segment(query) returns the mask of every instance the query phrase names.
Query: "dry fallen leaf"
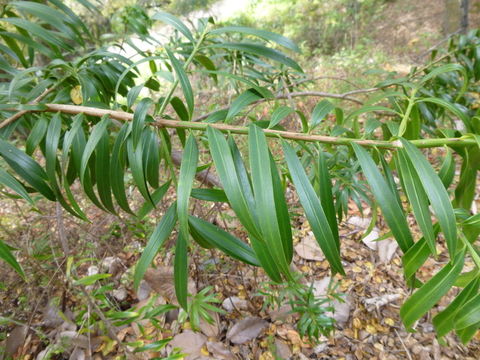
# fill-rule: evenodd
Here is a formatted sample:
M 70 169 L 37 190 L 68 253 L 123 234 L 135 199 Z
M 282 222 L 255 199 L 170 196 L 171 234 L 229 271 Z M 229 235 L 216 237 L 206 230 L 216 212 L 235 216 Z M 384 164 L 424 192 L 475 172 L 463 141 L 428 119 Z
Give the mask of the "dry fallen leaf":
M 176 300 L 175 292 L 173 276 L 173 267 L 159 267 L 155 269 L 152 268 L 148 268 L 143 278 L 154 291 L 163 296 L 170 302 L 174 304 L 178 305 L 177 298 Z M 195 283 L 189 278 L 188 287 L 188 293 L 193 294 L 197 293 Z
M 24 343 L 26 336 L 28 332 L 28 327 L 23 325 L 17 325 L 12 331 L 9 335 L 6 341 L 5 352 L 6 358 L 12 357 L 17 351 L 20 346 Z
M 219 323 L 220 325 L 220 320 L 219 316 L 217 312 L 209 311 L 209 315 L 214 319 L 213 323 L 209 323 L 209 322 L 202 318 L 200 319 L 199 326 L 202 333 L 208 337 L 217 337 L 219 334 L 220 330 Z
M 377 250 L 378 248 L 378 243 L 376 240 L 380 237 L 380 233 L 378 229 L 376 227 L 372 229 L 372 230 L 368 235 L 363 238 L 362 237 L 362 242 L 368 247 L 373 250 Z
M 275 351 L 278 358 L 283 359 L 288 359 L 292 356 L 292 352 L 290 348 L 284 341 L 277 339 L 275 339 Z
M 352 225 L 357 227 L 366 229 L 369 225 L 371 220 L 370 218 L 364 218 L 357 216 L 351 216 L 347 221 L 348 224 Z
M 226 338 L 235 344 L 242 344 L 256 338 L 260 334 L 262 330 L 268 326 L 268 322 L 257 317 L 248 317 L 241 320 L 231 327 L 226 334 Z
M 304 259 L 314 261 L 324 261 L 325 257 L 311 231 L 306 236 L 302 238 L 300 242 L 294 246 L 297 255 Z
M 185 331 L 177 335 L 170 341 L 169 346 L 171 348 L 180 348 L 183 353 L 189 354 L 183 360 L 193 360 L 203 356 L 202 352 L 202 348 L 205 344 L 207 340 L 206 336 L 202 334 L 194 332 L 190 330 L 185 330 Z
M 396 241 L 392 239 L 388 239 L 377 242 L 378 249 L 378 253 L 380 261 L 387 263 L 391 261 L 398 247 L 398 245 Z
M 222 343 L 220 342 L 213 342 L 209 341 L 206 343 L 207 349 L 215 359 L 231 360 L 235 360 L 236 359 L 232 352 Z

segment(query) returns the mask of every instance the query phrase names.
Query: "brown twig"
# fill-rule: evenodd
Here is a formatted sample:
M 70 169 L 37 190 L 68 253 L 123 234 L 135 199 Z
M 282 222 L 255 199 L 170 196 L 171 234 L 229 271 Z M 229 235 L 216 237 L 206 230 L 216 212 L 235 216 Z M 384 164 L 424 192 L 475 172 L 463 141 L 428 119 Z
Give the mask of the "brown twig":
M 0 129 L 1 129 L 7 126 L 15 121 L 24 115 L 31 111 L 32 110 L 21 110 L 3 121 L 0 124 Z M 46 89 L 36 98 L 30 102 L 28 103 L 31 105 L 35 105 L 37 104 L 56 88 L 60 82 L 55 85 L 51 87 Z
M 402 148 L 402 144 L 398 141 L 368 140 L 309 134 L 269 129 L 264 130 L 266 136 L 271 137 L 304 141 L 309 142 L 317 142 L 335 145 L 350 145 L 354 143 L 362 146 L 392 149 Z M 249 132 L 248 127 L 238 126 L 220 123 L 213 123 L 193 122 L 162 119 L 157 118 L 154 124 L 156 126 L 170 128 L 180 128 L 204 131 L 211 127 L 223 132 L 247 135 Z M 121 111 L 95 108 L 91 107 L 59 104 L 45 104 L 47 109 L 42 111 L 61 112 L 71 114 L 76 114 L 83 113 L 90 116 L 100 117 L 107 115 L 115 119 L 123 121 L 129 121 L 133 120 L 133 114 Z M 475 140 L 471 139 L 455 138 L 436 138 L 434 139 L 420 139 L 411 141 L 416 147 L 423 148 L 440 147 L 453 144 L 460 146 L 470 146 L 476 144 Z

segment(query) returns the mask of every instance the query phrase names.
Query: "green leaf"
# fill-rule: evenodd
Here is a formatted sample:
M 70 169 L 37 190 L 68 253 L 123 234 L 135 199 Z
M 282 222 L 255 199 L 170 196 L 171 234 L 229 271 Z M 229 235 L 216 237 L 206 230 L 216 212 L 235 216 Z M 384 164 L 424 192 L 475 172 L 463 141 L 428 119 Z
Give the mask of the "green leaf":
M 295 110 L 287 106 L 281 106 L 277 108 L 276 108 L 271 117 L 270 123 L 269 123 L 268 127 L 269 129 L 274 127 L 281 121 L 286 117 L 292 113 L 296 111 Z
M 185 37 L 193 43 L 195 42 L 195 41 L 191 32 L 190 31 L 180 19 L 175 16 L 165 12 L 161 11 L 156 13 L 151 17 L 151 19 L 156 20 L 158 20 L 166 23 L 172 26 L 185 36 Z
M 25 151 L 28 155 L 32 155 L 35 150 L 40 143 L 43 139 L 46 133 L 48 127 L 48 123 L 45 117 L 40 117 L 36 122 L 29 135 L 26 142 L 26 146 Z
M 127 151 L 128 159 L 130 167 L 134 181 L 137 186 L 139 191 L 145 199 L 153 203 L 147 184 L 147 181 L 145 175 L 145 171 L 143 163 L 143 146 L 138 146 L 135 150 L 133 146 L 133 142 L 130 137 L 127 141 Z
M 0 259 L 4 261 L 9 265 L 25 280 L 25 274 L 22 268 L 15 258 L 11 252 L 12 248 L 0 240 Z
M 256 210 L 250 183 L 243 163 L 235 143 L 231 140 L 231 147 L 227 142 L 223 136 L 218 130 L 208 127 L 207 132 L 211 153 L 216 169 L 221 181 L 226 195 L 232 208 L 242 224 L 248 231 L 251 243 L 257 257 L 262 266 L 270 278 L 275 281 L 280 282 L 282 279 L 277 266 L 273 258 L 265 241 L 263 240 L 256 217 Z
M 188 239 L 188 232 L 185 236 L 181 230 L 180 230 L 177 238 L 175 251 L 174 268 L 174 281 L 176 297 L 178 302 L 183 309 L 187 310 L 188 308 L 187 300 L 188 290 L 188 245 L 187 247 Z
M 23 152 L 4 140 L 0 138 L 0 154 L 15 172 L 36 190 L 48 199 L 52 201 L 57 200 L 51 188 L 45 183 L 48 178 L 45 172 L 37 162 Z
M 426 194 L 422 187 L 422 183 L 412 163 L 403 151 L 398 151 L 397 154 L 398 166 L 402 181 L 402 185 L 412 207 L 417 223 L 419 226 L 429 247 L 432 254 L 436 254 L 435 238 L 429 207 L 429 202 Z
M 263 39 L 277 43 L 279 45 L 289 49 L 295 52 L 300 52 L 300 50 L 296 44 L 291 40 L 283 36 L 269 31 L 247 27 L 237 26 L 226 26 L 228 27 L 223 27 L 210 31 L 209 34 L 222 34 L 228 32 L 243 33 L 243 34 L 255 36 Z
M 176 73 L 179 81 L 182 87 L 183 92 L 188 109 L 189 113 L 189 118 L 191 119 L 194 109 L 194 100 L 193 91 L 190 82 L 182 64 L 178 60 L 167 48 L 166 50 L 167 54 Z
M 147 114 L 149 108 L 153 102 L 150 98 L 143 98 L 138 104 L 135 110 L 132 123 L 132 133 L 133 145 L 134 149 L 136 149 L 142 135 L 145 125 L 145 121 Z
M 90 159 L 108 126 L 110 122 L 108 115 L 107 115 L 102 118 L 102 120 L 93 127 L 89 138 L 85 146 L 81 161 L 80 174 L 80 179 L 82 183 L 85 181 L 85 176 L 87 168 L 88 163 Z
M 470 131 L 472 130 L 472 126 L 469 117 L 463 112 L 449 102 L 443 99 L 439 98 L 430 97 L 428 98 L 424 98 L 417 100 L 416 99 L 416 103 L 423 103 L 421 102 L 433 103 L 437 105 L 439 105 L 449 111 L 462 120 L 467 130 Z
M 171 205 L 158 224 L 149 239 L 135 268 L 134 279 L 134 288 L 137 289 L 146 271 L 161 247 L 171 234 L 177 221 L 177 216 L 176 205 L 175 203 Z
M 232 154 L 225 138 L 218 130 L 208 127 L 207 132 L 210 147 L 210 151 L 217 171 L 230 204 L 238 217 L 250 234 L 260 235 L 254 220 L 254 210 L 247 200 L 247 197 L 242 189 L 241 181 L 233 160 Z
M 121 128 L 116 137 L 111 155 L 110 174 L 111 186 L 112 192 L 117 202 L 122 209 L 128 213 L 133 214 L 132 210 L 130 209 L 126 195 L 124 179 L 125 173 L 125 166 L 127 155 L 125 150 L 126 144 L 126 140 L 132 129 L 131 123 L 125 123 Z
M 413 167 L 417 174 L 429 199 L 445 237 L 451 258 L 453 259 L 456 252 L 457 244 L 457 236 L 455 215 L 447 192 L 440 179 L 430 164 L 423 155 L 419 149 L 404 139 L 400 139 L 404 147 L 398 151 L 404 153 L 416 167 Z
M 431 79 L 445 73 L 456 71 L 461 73 L 463 76 L 463 84 L 457 97 L 458 99 L 467 90 L 468 86 L 469 80 L 466 69 L 462 65 L 458 64 L 451 63 L 440 66 L 436 68 L 431 71 L 420 80 L 421 86 Z
M 326 100 L 323 100 L 317 104 L 314 109 L 312 113 L 312 118 L 310 124 L 310 128 L 312 129 L 318 125 L 319 125 L 321 121 L 325 118 L 326 115 L 332 111 L 335 107 L 330 101 Z
M 325 153 L 319 149 L 318 164 L 318 173 L 317 177 L 319 185 L 319 197 L 326 217 L 328 221 L 333 235 L 337 245 L 338 250 L 340 251 L 340 247 L 337 221 L 333 196 L 332 185 L 331 179 L 328 170 Z
M 25 188 L 17 179 L 1 168 L 0 169 L 0 184 L 1 184 L 8 187 L 14 191 L 24 199 L 30 203 L 31 205 L 35 205 L 34 201 L 32 199 L 28 194 Z
M 228 203 L 228 199 L 224 191 L 225 190 L 217 189 L 208 189 L 194 188 L 191 193 L 191 197 L 201 200 L 216 202 L 223 202 Z
M 480 279 L 476 278 L 467 285 L 455 298 L 445 309 L 436 315 L 433 319 L 433 323 L 438 337 L 443 337 L 448 333 L 455 328 L 455 321 L 458 317 L 461 312 L 463 305 L 467 302 L 478 293 Z
M 472 326 L 478 324 L 480 325 L 480 294 L 477 293 L 474 297 L 467 302 L 459 311 L 458 316 L 455 320 L 455 330 L 461 330 Z
M 245 263 L 256 266 L 260 266 L 259 262 L 253 250 L 246 244 L 229 233 L 212 224 L 209 222 L 193 216 L 189 216 L 189 222 L 191 231 L 194 238 L 197 236 L 202 237 L 202 239 L 223 252 L 228 255 Z
M 302 68 L 293 60 L 281 52 L 258 44 L 248 43 L 230 43 L 222 43 L 210 45 L 207 47 L 214 48 L 223 48 L 229 50 L 245 52 L 253 54 L 259 56 L 265 57 L 283 64 L 296 70 L 299 72 L 303 72 Z
M 341 261 L 339 248 L 336 240 L 331 230 L 330 225 L 320 201 L 312 185 L 309 180 L 301 163 L 292 147 L 285 141 L 281 143 L 290 174 L 298 194 L 299 198 L 316 239 L 319 245 L 329 262 L 333 272 L 337 272 L 341 274 L 345 274 Z
M 239 113 L 247 106 L 258 100 L 262 98 L 255 90 L 249 89 L 244 92 L 233 101 L 229 109 L 226 117 L 225 122 L 229 122 Z
M 275 198 L 274 194 L 269 151 L 265 135 L 262 129 L 252 124 L 249 128 L 249 152 L 252 181 L 256 207 L 256 212 L 262 235 L 281 273 L 287 276 L 290 274 L 289 265 L 283 244 L 278 240 L 282 239 L 275 206 Z
M 400 310 L 400 315 L 404 324 L 408 330 L 412 325 L 428 311 L 448 292 L 455 282 L 463 267 L 465 253 L 462 251 L 456 255 L 454 261 L 449 263 L 411 296 L 405 301 Z
M 276 212 L 280 233 L 284 252 L 286 257 L 287 263 L 291 263 L 293 255 L 293 247 L 291 223 L 289 214 L 289 210 L 285 199 L 284 188 L 274 159 L 269 150 L 270 165 L 272 177 L 272 181 L 274 196 L 274 205 Z
M 216 84 L 218 81 L 216 71 L 217 70 L 215 65 L 212 60 L 208 57 L 204 55 L 200 54 L 196 54 L 198 55 L 195 55 L 195 60 L 197 61 L 207 69 L 210 73 L 209 73 L 212 78 L 215 82 Z
M 87 286 L 91 285 L 100 280 L 102 280 L 108 278 L 112 276 L 112 274 L 93 274 L 95 275 L 86 276 L 80 279 L 76 280 L 72 285 L 76 286 L 80 285 Z
M 446 150 L 447 152 L 438 175 L 440 179 L 444 185 L 447 190 L 449 186 L 450 186 L 454 178 L 455 172 L 455 162 L 453 157 L 453 153 L 451 149 L 447 148 Z
M 187 140 L 182 159 L 178 181 L 177 192 L 177 213 L 181 231 L 186 239 L 188 239 L 188 208 L 189 200 L 198 163 L 198 148 L 194 137 L 191 133 Z
M 422 237 L 412 246 L 408 250 L 402 257 L 402 261 L 406 278 L 410 279 L 426 261 L 431 253 L 430 247 L 428 245 L 427 241 Z M 438 224 L 434 224 L 434 235 L 437 236 L 439 229 Z
M 403 210 L 396 199 L 396 195 L 393 193 L 391 188 L 383 177 L 369 154 L 359 145 L 353 143 L 352 145 L 371 190 L 383 213 L 384 217 L 401 249 L 405 254 L 413 243 L 413 239 Z
M 140 221 L 142 219 L 149 213 L 154 209 L 154 204 L 156 205 L 155 206 L 162 200 L 170 186 L 171 182 L 171 180 L 169 180 L 151 194 L 151 198 L 153 202 L 149 201 L 145 201 L 144 203 L 138 212 L 137 217 Z

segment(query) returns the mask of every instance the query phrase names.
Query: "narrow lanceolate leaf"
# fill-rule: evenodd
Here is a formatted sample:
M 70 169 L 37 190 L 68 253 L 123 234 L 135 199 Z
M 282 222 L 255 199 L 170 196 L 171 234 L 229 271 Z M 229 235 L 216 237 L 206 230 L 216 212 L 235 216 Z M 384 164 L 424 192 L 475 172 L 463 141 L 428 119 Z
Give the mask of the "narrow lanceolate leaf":
M 36 122 L 29 135 L 26 142 L 26 146 L 25 151 L 28 155 L 32 155 L 35 150 L 40 143 L 43 139 L 46 133 L 48 125 L 47 121 L 44 117 L 40 117 Z
M 134 287 L 137 289 L 146 271 L 152 262 L 154 258 L 163 244 L 173 231 L 177 219 L 176 204 L 174 203 L 169 208 L 160 221 L 150 237 L 144 250 L 135 268 L 134 279 Z
M 0 184 L 1 184 L 11 189 L 32 205 L 35 205 L 33 201 L 29 195 L 28 194 L 25 188 L 17 179 L 1 168 L 0 169 Z
M 422 237 L 412 246 L 408 250 L 404 255 L 402 259 L 405 275 L 407 279 L 411 278 L 425 262 L 428 258 L 431 253 L 430 247 L 424 237 Z M 439 231 L 438 223 L 434 225 L 434 236 L 436 237 Z
M 25 279 L 25 274 L 22 268 L 12 253 L 12 248 L 0 240 L 0 259 L 4 261 L 14 269 L 21 277 Z
M 191 133 L 187 140 L 182 159 L 178 181 L 177 192 L 177 212 L 181 231 L 188 241 L 188 205 L 194 179 L 198 162 L 198 148 L 194 137 Z
M 476 325 L 480 325 L 480 294 L 477 293 L 474 297 L 469 300 L 460 310 L 458 316 L 455 320 L 455 329 L 460 330 Z
M 443 296 L 448 292 L 455 282 L 463 267 L 464 263 L 464 252 L 462 251 L 456 255 L 454 261 L 449 263 L 411 296 L 402 306 L 400 310 L 400 315 L 404 324 L 408 330 L 410 329 L 414 323 L 433 307 L 440 299 Z
M 191 32 L 181 20 L 173 15 L 170 14 L 162 11 L 155 13 L 151 18 L 154 20 L 158 20 L 166 23 L 172 26 L 181 33 L 189 40 L 193 43 L 195 42 L 195 41 Z
M 259 262 L 253 250 L 246 244 L 234 236 L 209 222 L 193 216 L 189 216 L 189 222 L 191 231 L 194 238 L 197 236 L 202 237 L 202 239 L 223 252 L 228 255 L 245 263 L 256 266 L 260 266 Z
M 419 150 L 408 141 L 401 139 L 404 148 L 398 151 L 406 153 L 405 154 L 415 166 L 413 168 L 417 174 L 429 199 L 445 237 L 451 258 L 453 259 L 456 252 L 457 244 L 457 236 L 455 215 L 447 192 L 440 179 L 430 164 Z
M 152 100 L 148 98 L 145 98 L 140 101 L 135 110 L 132 123 L 132 133 L 133 145 L 135 149 L 139 142 L 145 125 L 145 121 L 147 114 L 148 110 L 152 103 Z
M 274 194 L 274 203 L 284 252 L 288 263 L 292 262 L 293 252 L 293 246 L 291 225 L 288 207 L 285 198 L 284 188 L 281 181 L 275 161 L 269 151 L 270 165 L 272 177 L 272 182 Z
M 51 187 L 55 194 L 57 199 L 64 208 L 73 215 L 86 220 L 86 216 L 80 209 L 73 196 L 69 196 L 75 210 L 66 202 L 60 190 L 59 184 L 57 180 L 57 154 L 60 140 L 62 123 L 60 115 L 57 113 L 52 118 L 49 125 L 45 139 L 45 151 L 46 173 L 50 183 Z
M 408 226 L 405 215 L 397 200 L 395 195 L 381 174 L 368 152 L 360 146 L 356 144 L 352 144 L 353 148 L 360 163 L 361 167 L 373 194 L 379 205 L 383 213 L 384 217 L 401 249 L 405 253 L 413 244 L 413 239 Z
M 112 213 L 116 215 L 116 211 L 113 204 L 111 187 L 110 170 L 111 163 L 110 160 L 110 154 L 109 135 L 106 130 L 98 144 L 95 152 L 96 156 L 95 163 L 95 173 L 97 181 L 97 188 L 99 197 L 104 207 Z
M 321 203 L 327 219 L 329 223 L 332 233 L 336 242 L 338 250 L 340 251 L 340 247 L 337 221 L 335 208 L 332 189 L 332 184 L 331 179 L 329 174 L 326 160 L 325 153 L 320 150 L 318 160 L 318 174 L 317 179 L 319 183 L 319 195 Z
M 133 146 L 133 142 L 130 137 L 127 141 L 127 153 L 131 171 L 133 179 L 144 199 L 153 202 L 147 185 L 143 163 L 143 146 L 138 146 L 135 150 Z
M 140 209 L 137 214 L 137 218 L 140 220 L 142 219 L 149 213 L 154 209 L 154 205 L 156 206 L 163 198 L 170 186 L 171 182 L 171 180 L 167 181 L 167 182 L 157 189 L 151 194 L 151 198 L 153 202 L 149 201 L 145 201 L 141 208 Z
M 101 121 L 94 126 L 92 130 L 89 138 L 85 146 L 82 157 L 81 161 L 80 174 L 80 179 L 83 184 L 84 181 L 88 163 L 97 146 L 108 126 L 110 122 L 109 116 L 104 116 Z
M 174 279 L 175 291 L 178 303 L 182 306 L 183 309 L 187 310 L 188 282 L 188 233 L 184 235 L 181 229 L 177 238 L 175 250 L 174 269 Z
M 288 276 L 289 272 L 289 264 L 287 261 L 287 255 L 281 242 L 282 236 L 280 232 L 277 215 L 275 207 L 275 198 L 274 194 L 269 152 L 265 135 L 259 127 L 252 125 L 249 129 L 249 148 L 250 164 L 252 176 L 252 182 L 256 206 L 258 220 L 263 238 L 268 245 L 271 253 L 276 262 L 279 269 L 284 275 Z
M 315 191 L 306 174 L 304 169 L 293 148 L 288 143 L 284 142 L 282 144 L 285 157 L 292 179 L 298 194 L 299 198 L 316 239 L 319 245 L 329 262 L 333 272 L 344 274 L 344 270 L 341 261 L 339 248 L 330 227 L 330 225 L 320 201 Z
M 449 186 L 450 186 L 454 178 L 455 172 L 455 163 L 452 150 L 449 148 L 447 148 L 447 152 L 438 175 L 440 179 L 444 185 L 447 190 Z
M 258 56 L 265 57 L 283 64 L 292 68 L 300 72 L 303 72 L 302 68 L 292 59 L 281 52 L 264 46 L 259 44 L 247 43 L 220 43 L 218 44 L 211 45 L 208 47 L 215 48 L 223 48 L 225 49 L 250 53 Z
M 317 104 L 314 109 L 312 113 L 312 116 L 310 124 L 310 128 L 312 129 L 318 125 L 319 125 L 321 121 L 325 118 L 326 115 L 332 111 L 335 107 L 330 101 L 326 100 L 323 100 Z
M 274 111 L 271 117 L 271 119 L 268 127 L 269 129 L 274 127 L 281 121 L 286 117 L 295 111 L 295 110 L 287 106 L 280 106 Z
M 469 283 L 456 297 L 445 309 L 436 315 L 433 319 L 433 323 L 438 337 L 443 337 L 448 333 L 455 328 L 455 320 L 459 318 L 459 315 L 462 316 L 463 312 L 460 311 L 464 305 L 470 300 L 477 295 L 480 283 L 480 279 L 476 278 Z
M 403 151 L 397 151 L 398 166 L 405 192 L 413 209 L 416 220 L 430 248 L 431 254 L 436 254 L 435 237 L 429 209 L 429 203 L 427 195 L 423 189 L 421 180 L 416 172 L 412 163 Z
M 194 107 L 194 100 L 193 91 L 190 82 L 186 73 L 183 66 L 175 56 L 167 49 L 167 54 L 169 58 L 174 69 L 178 79 L 182 87 L 183 92 L 189 113 L 189 118 L 191 119 L 193 113 Z
M 296 52 L 300 52 L 300 50 L 296 44 L 291 40 L 283 36 L 269 31 L 247 27 L 237 26 L 228 26 L 224 27 L 210 31 L 209 34 L 222 34 L 226 32 L 243 33 L 243 34 L 255 36 L 266 40 L 274 42 L 279 45 L 289 49 Z
M 230 149 L 222 133 L 215 129 L 208 127 L 207 132 L 211 154 L 217 171 L 223 186 L 226 195 L 233 209 L 248 232 L 255 235 L 260 235 L 253 217 L 253 213 L 254 209 L 250 206 L 240 184 L 241 181 L 237 172 Z
M 261 265 L 272 280 L 280 282 L 282 278 L 277 265 L 269 250 L 269 247 L 263 239 L 259 229 L 261 229 L 257 222 L 255 204 L 251 187 L 244 165 L 237 147 L 232 140 L 229 145 L 222 134 L 217 129 L 207 128 L 207 133 L 209 141 L 211 154 L 226 195 L 232 208 L 240 221 L 249 233 L 249 237 L 253 248 Z
M 46 182 L 48 178 L 45 172 L 39 164 L 34 160 L 23 152 L 4 140 L 0 138 L 0 154 L 15 172 L 37 191 L 50 200 L 55 201 L 56 199 L 55 195 Z
M 255 90 L 249 89 L 236 98 L 232 103 L 228 111 L 227 116 L 225 122 L 229 122 L 247 106 L 252 103 L 262 98 Z

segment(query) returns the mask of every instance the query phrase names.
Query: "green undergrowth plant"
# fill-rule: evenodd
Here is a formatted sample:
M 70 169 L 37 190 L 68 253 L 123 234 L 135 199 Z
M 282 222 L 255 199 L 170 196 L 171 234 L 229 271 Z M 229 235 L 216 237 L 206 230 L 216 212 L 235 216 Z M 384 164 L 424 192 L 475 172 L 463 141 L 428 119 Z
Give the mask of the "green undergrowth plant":
M 335 310 L 334 301 L 344 302 L 343 294 L 337 292 L 338 282 L 332 281 L 329 283 L 325 294 L 317 294 L 313 283 L 309 284 L 304 283 L 299 274 L 294 274 L 294 281 L 290 281 L 282 283 L 266 282 L 262 284 L 256 295 L 263 297 L 263 310 L 267 309 L 281 311 L 282 306 L 289 306 L 290 310 L 287 311 L 287 315 L 293 315 L 298 316 L 297 327 L 299 333 L 302 337 L 306 336 L 312 343 L 316 343 L 321 335 L 328 336 L 335 330 L 335 321 L 332 316 Z
M 204 311 L 187 292 L 191 243 L 207 249 L 216 249 L 238 261 L 261 268 L 272 281 L 294 287 L 298 281 L 290 266 L 293 256 L 291 213 L 295 205 L 286 201 L 286 190 L 295 192 L 304 215 L 334 275 L 345 275 L 338 225 L 347 214 L 349 201 L 378 208 L 401 250 L 405 282 L 414 290 L 399 311 L 408 331 L 454 287 L 458 294 L 445 310 L 434 310 L 433 322 L 439 338 L 453 330 L 466 344 L 480 327 L 480 259 L 476 243 L 480 228 L 479 215 L 471 212 L 476 192 L 480 136 L 478 97 L 480 70 L 479 31 L 453 38 L 444 53 L 433 52 L 429 63 L 404 77 L 390 75 L 373 88 L 337 94 L 302 91 L 302 82 L 308 77 L 293 57 L 300 50 L 289 38 L 264 30 L 239 26 L 218 27 L 212 19 L 201 19 L 189 26 L 176 17 L 164 12 L 148 13 L 152 26 L 161 22 L 174 29 L 168 38 L 154 36 L 148 31 L 132 27 L 152 48 L 146 52 L 137 47 L 134 60 L 112 50 L 118 43 L 91 48 L 91 34 L 80 18 L 60 1 L 50 0 L 44 4 L 25 1 L 7 3 L 1 11 L 0 96 L 0 182 L 6 195 L 24 198 L 34 209 L 39 197 L 60 204 L 68 213 L 80 219 L 91 221 L 78 200 L 82 195 L 98 208 L 113 215 L 143 218 L 160 204 L 167 209 L 156 225 L 135 268 L 134 285 L 138 285 L 160 249 L 171 243 L 174 247 L 174 283 L 178 303 L 191 317 Z M 313 338 L 331 329 L 322 302 L 311 296 L 311 290 L 301 287 L 295 290 L 301 332 Z M 191 210 L 201 201 L 233 210 L 246 236 L 242 239 Z M 202 89 L 218 88 L 227 106 L 198 105 Z M 417 278 L 417 272 L 430 257 L 440 262 L 441 270 L 431 278 Z M 2 243 L 0 256 L 24 276 L 10 245 Z M 323 97 L 311 112 L 297 105 L 298 98 Z M 215 187 L 208 187 L 202 170 L 218 175 Z M 414 235 L 406 218 L 412 214 L 422 235 Z M 260 121 L 255 106 L 266 107 L 268 115 Z M 441 162 L 431 158 L 430 148 L 440 148 Z M 132 206 L 132 193 L 143 198 L 141 207 Z M 141 95 L 144 88 L 156 94 L 151 97 Z M 140 74 L 139 65 L 149 65 L 147 70 Z M 341 106 L 346 101 L 356 105 L 352 108 Z M 181 148 L 181 160 L 172 155 Z

